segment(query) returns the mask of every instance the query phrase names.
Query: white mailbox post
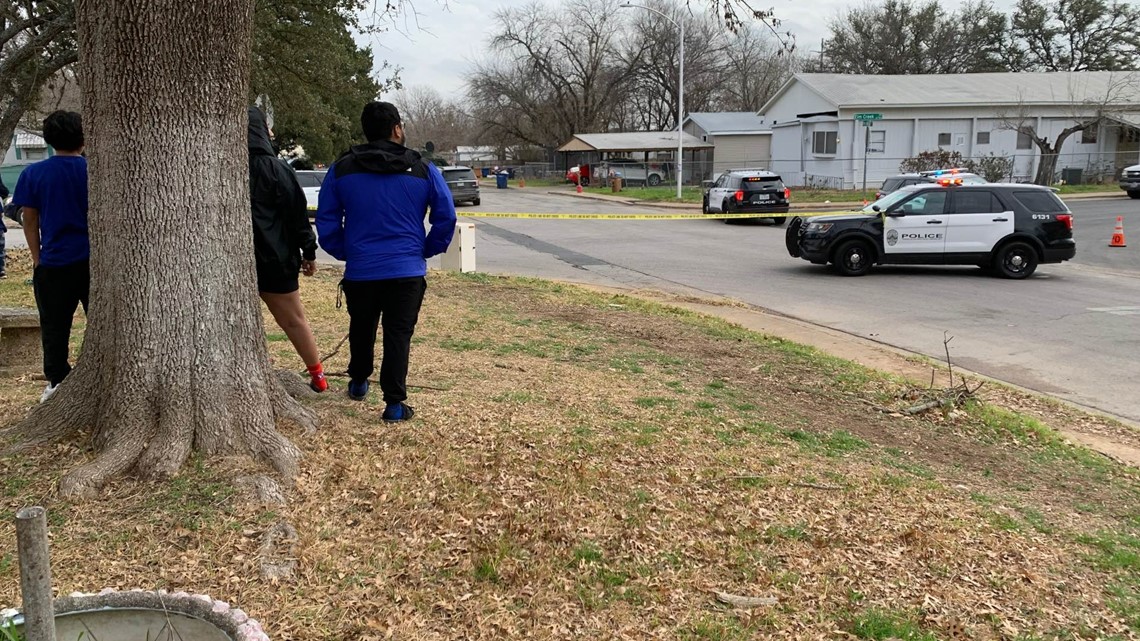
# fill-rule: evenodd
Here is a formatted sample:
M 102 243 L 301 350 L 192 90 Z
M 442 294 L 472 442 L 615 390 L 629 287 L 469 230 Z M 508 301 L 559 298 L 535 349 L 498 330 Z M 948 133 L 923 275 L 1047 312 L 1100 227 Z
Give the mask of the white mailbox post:
M 455 230 L 455 234 L 449 248 L 442 257 L 442 270 L 457 271 L 464 273 L 476 272 L 475 226 L 473 223 L 458 223 Z

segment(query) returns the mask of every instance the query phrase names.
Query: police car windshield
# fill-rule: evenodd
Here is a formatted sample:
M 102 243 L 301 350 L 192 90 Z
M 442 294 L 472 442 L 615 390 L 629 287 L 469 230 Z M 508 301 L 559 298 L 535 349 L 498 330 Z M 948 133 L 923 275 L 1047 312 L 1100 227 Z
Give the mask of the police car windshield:
M 914 187 L 908 186 L 892 192 L 889 194 L 863 208 L 861 211 L 869 213 L 877 213 L 874 207 L 878 207 L 878 211 L 886 211 L 892 206 L 898 202 L 912 195 L 915 190 Z

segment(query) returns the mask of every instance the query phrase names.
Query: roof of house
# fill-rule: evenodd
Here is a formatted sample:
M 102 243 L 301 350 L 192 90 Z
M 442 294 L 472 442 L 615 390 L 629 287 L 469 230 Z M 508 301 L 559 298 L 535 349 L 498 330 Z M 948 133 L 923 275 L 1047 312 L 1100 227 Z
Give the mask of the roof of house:
M 573 138 L 557 150 L 561 152 L 595 151 L 602 152 L 641 152 L 676 150 L 678 138 L 676 130 L 666 132 L 640 132 L 575 134 Z M 696 149 L 713 148 L 712 144 L 704 142 L 690 134 L 682 133 L 683 149 Z
M 16 147 L 25 148 L 46 148 L 47 146 L 45 139 L 40 134 L 25 130 L 17 130 L 15 133 L 15 139 L 14 143 Z
M 770 133 L 770 127 L 766 125 L 763 117 L 753 112 L 700 112 L 688 114 L 685 122 L 693 122 L 708 134 L 719 134 Z
M 801 83 L 837 108 L 863 108 L 879 106 L 968 106 L 1104 104 L 1140 104 L 1140 73 L 1136 72 L 1008 72 L 1000 73 L 906 75 L 796 74 L 764 105 L 761 112 L 767 112 L 795 82 Z

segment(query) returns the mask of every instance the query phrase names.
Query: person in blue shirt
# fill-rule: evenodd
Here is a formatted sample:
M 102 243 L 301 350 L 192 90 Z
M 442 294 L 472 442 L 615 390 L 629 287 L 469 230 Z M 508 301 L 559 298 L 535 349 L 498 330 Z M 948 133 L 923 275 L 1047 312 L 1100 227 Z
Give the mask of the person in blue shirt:
M 379 380 L 386 406 L 382 419 L 387 422 L 406 421 L 415 414 L 407 404 L 406 382 L 411 342 L 426 289 L 426 259 L 445 252 L 452 240 L 457 218 L 452 197 L 439 169 L 405 146 L 406 138 L 398 109 L 389 102 L 371 102 L 364 107 L 360 124 L 369 143 L 352 147 L 329 168 L 319 193 L 316 221 L 319 245 L 333 257 L 346 263 L 342 285 L 350 317 L 349 397 L 362 401 L 369 391 L 369 378 L 374 370 L 374 350 L 378 324 L 383 329 L 383 356 Z M 430 231 L 425 233 L 424 219 L 429 210 Z
M 46 400 L 70 372 L 69 343 L 74 314 L 79 304 L 87 311 L 89 292 L 89 260 L 87 163 L 82 154 L 85 142 L 80 114 L 57 110 L 43 121 L 43 138 L 56 151 L 52 157 L 26 167 L 19 178 L 12 203 L 22 208 L 22 224 L 34 265 L 33 288 L 40 317 L 44 370 L 48 385 L 41 400 Z

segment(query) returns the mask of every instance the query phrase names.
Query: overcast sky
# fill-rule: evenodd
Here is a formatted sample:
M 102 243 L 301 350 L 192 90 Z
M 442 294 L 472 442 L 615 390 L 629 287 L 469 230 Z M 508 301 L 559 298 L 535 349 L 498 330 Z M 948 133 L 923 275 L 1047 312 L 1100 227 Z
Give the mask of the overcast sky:
M 399 32 L 390 32 L 362 41 L 372 45 L 378 68 L 384 60 L 403 69 L 401 76 L 405 86 L 422 84 L 434 87 L 446 96 L 453 96 L 464 91 L 465 74 L 470 68 L 470 62 L 483 53 L 496 9 L 526 4 L 529 0 L 448 0 L 446 5 L 438 0 L 414 0 L 417 15 L 400 17 Z M 782 31 L 791 31 L 796 35 L 797 50 L 802 53 L 818 52 L 821 38 L 827 35 L 827 23 L 848 6 L 862 6 L 864 0 L 757 0 L 755 7 L 772 7 L 783 22 Z M 1000 9 L 1008 11 L 1016 0 L 997 0 L 993 3 Z M 951 12 L 961 3 L 957 0 L 948 0 L 942 5 Z M 692 0 L 694 11 L 702 7 L 701 0 Z M 552 5 L 565 0 L 546 0 Z
M 447 6 L 434 0 L 416 0 L 417 17 L 405 16 L 399 22 L 400 32 L 389 32 L 361 42 L 372 44 L 378 68 L 383 60 L 403 68 L 401 76 L 405 85 L 429 84 L 448 96 L 462 92 L 471 62 L 484 52 L 494 13 L 501 8 L 526 4 L 530 0 L 448 0 Z M 846 0 L 762 0 L 757 6 L 772 6 L 784 23 L 781 30 L 790 30 L 796 34 L 797 49 L 803 52 L 818 50 L 820 40 L 826 33 L 826 20 L 850 3 Z M 694 9 L 698 8 L 700 0 L 694 0 Z M 552 5 L 561 0 L 548 0 Z

